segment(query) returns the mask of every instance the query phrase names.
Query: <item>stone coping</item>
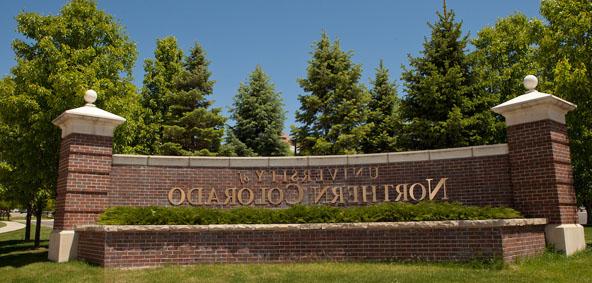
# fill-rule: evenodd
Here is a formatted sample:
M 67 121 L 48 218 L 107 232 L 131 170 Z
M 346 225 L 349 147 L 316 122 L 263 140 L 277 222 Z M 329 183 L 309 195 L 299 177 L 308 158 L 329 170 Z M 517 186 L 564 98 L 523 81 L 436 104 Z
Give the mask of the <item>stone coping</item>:
M 302 167 L 325 166 L 361 165 L 370 164 L 384 164 L 406 162 L 467 158 L 501 155 L 508 154 L 508 144 L 497 144 L 493 145 L 476 146 L 433 150 L 398 152 L 372 154 L 344 155 L 312 156 L 277 157 L 209 157 L 161 156 L 131 155 L 117 154 L 113 155 L 113 165 L 161 166 L 168 167 L 212 167 L 223 168 L 225 167 L 236 168 L 269 167 Z
M 227 224 L 205 225 L 83 225 L 75 227 L 75 231 L 80 232 L 86 231 L 93 232 L 194 232 L 217 231 L 243 231 L 264 230 L 285 231 L 308 230 L 344 230 L 367 229 L 426 229 L 449 228 L 494 228 L 516 226 L 545 225 L 547 222 L 546 218 L 522 218 L 518 219 L 499 219 L 477 220 L 458 220 L 436 221 L 396 222 L 343 223 L 320 223 L 298 224 Z

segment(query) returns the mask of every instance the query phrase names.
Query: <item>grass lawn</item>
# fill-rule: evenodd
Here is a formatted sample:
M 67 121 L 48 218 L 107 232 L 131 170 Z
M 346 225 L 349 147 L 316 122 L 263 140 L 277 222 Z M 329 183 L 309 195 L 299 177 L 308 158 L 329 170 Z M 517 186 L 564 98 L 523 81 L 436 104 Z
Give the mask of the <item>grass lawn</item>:
M 592 248 L 571 257 L 567 257 L 549 252 L 539 257 L 528 259 L 513 265 L 473 263 L 460 264 L 396 263 L 334 263 L 290 264 L 211 264 L 182 267 L 176 266 L 134 270 L 105 269 L 80 262 L 74 262 L 59 264 L 47 261 L 47 238 L 51 229 L 43 228 L 43 249 L 31 250 L 32 242 L 22 242 L 23 230 L 0 234 L 0 277 L 2 282 L 180 282 L 589 282 L 592 277 Z M 592 247 L 592 227 L 586 227 L 587 244 Z
M 4 227 L 7 225 L 5 223 L 0 221 L 0 228 Z

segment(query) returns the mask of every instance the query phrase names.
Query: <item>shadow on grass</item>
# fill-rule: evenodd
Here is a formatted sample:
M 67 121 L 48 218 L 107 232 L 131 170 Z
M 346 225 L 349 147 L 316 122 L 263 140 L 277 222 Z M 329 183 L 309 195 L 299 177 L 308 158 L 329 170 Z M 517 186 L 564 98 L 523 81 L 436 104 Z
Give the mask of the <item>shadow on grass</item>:
M 39 262 L 48 262 L 48 254 L 46 249 L 45 251 L 36 253 L 31 253 L 13 254 L 5 256 L 0 256 L 0 268 L 4 267 L 9 266 L 16 268 Z
M 29 264 L 48 261 L 47 241 L 41 241 L 41 248 L 35 249 L 32 241 L 16 240 L 0 241 L 0 268 L 8 266 L 15 267 L 21 267 Z
M 34 243 L 32 241 L 16 240 L 10 240 L 6 241 L 1 241 L 0 244 L 0 256 L 1 256 L 14 252 L 32 251 L 36 250 L 33 246 Z M 48 242 L 46 241 L 41 241 L 41 243 L 40 247 L 43 248 L 47 248 L 48 246 Z

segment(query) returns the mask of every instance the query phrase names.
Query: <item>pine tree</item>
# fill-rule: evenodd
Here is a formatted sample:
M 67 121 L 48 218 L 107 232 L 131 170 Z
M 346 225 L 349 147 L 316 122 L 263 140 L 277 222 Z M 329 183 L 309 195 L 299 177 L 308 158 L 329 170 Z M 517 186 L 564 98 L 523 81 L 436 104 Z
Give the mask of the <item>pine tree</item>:
M 197 43 L 192 49 L 189 56 L 184 56 L 174 37 L 167 37 L 157 41 L 157 46 L 155 52 L 155 59 L 146 59 L 143 95 L 143 104 L 146 109 L 146 118 L 147 127 L 145 139 L 148 154 L 184 155 L 211 155 L 219 150 L 225 119 L 220 113 L 220 108 L 211 108 L 212 102 L 205 97 L 212 94 L 214 82 L 209 79 L 211 74 L 208 68 L 209 63 L 201 46 Z
M 342 51 L 338 41 L 332 43 L 326 33 L 323 33 L 320 40 L 314 44 L 316 48 L 313 53 L 307 69 L 307 78 L 299 80 L 299 84 L 307 94 L 299 96 L 300 108 L 296 113 L 296 120 L 301 125 L 293 130 L 300 153 L 305 155 L 312 154 L 342 154 L 362 152 L 364 137 L 368 134 L 370 126 L 367 124 L 368 106 L 370 95 L 363 85 L 359 83 L 362 70 L 360 65 L 353 64 L 351 60 L 352 53 Z
M 142 93 L 142 104 L 146 110 L 145 115 L 146 130 L 143 138 L 146 143 L 146 154 L 158 154 L 160 152 L 164 138 L 164 127 L 163 127 L 165 116 L 169 109 L 169 104 L 164 98 L 172 96 L 175 89 L 175 81 L 180 77 L 183 72 L 183 52 L 178 46 L 175 38 L 171 36 L 162 39 L 158 39 L 156 48 L 154 53 L 155 59 L 147 59 L 144 64 L 144 68 L 145 72 Z
M 250 148 L 238 139 L 234 134 L 232 130 L 227 130 L 226 132 L 227 134 L 225 139 L 225 143 L 220 146 L 219 156 L 230 156 L 237 157 L 235 156 L 248 157 L 257 156 L 257 154 Z
M 286 155 L 288 151 L 288 145 L 280 139 L 285 119 L 285 114 L 280 95 L 275 89 L 269 78 L 259 65 L 255 70 L 251 73 L 247 82 L 240 85 L 238 92 L 234 99 L 233 109 L 231 109 L 232 117 L 236 124 L 231 128 L 231 137 L 235 138 L 258 155 L 263 156 L 279 156 Z M 249 152 L 247 148 L 240 152 Z
M 497 101 L 494 96 L 476 88 L 470 62 L 465 53 L 467 37 L 462 35 L 461 23 L 455 21 L 454 13 L 444 8 L 444 13 L 437 13 L 438 19 L 434 25 L 430 24 L 432 31 L 430 39 L 425 41 L 422 57 L 410 58 L 410 69 L 405 69 L 402 76 L 407 95 L 402 101 L 401 110 L 402 119 L 405 125 L 403 133 L 400 138 L 400 146 L 409 149 L 426 149 L 454 147 L 488 143 L 494 141 L 496 136 L 495 117 L 489 108 L 495 105 Z
M 208 69 L 209 63 L 202 48 L 199 44 L 195 44 L 183 66 L 184 70 L 174 81 L 173 90 L 165 94 L 164 101 L 168 108 L 164 116 L 163 127 L 163 144 L 160 151 L 164 154 L 173 155 L 210 155 L 219 151 L 221 141 L 224 129 L 225 118 L 220 115 L 221 108 L 210 109 L 213 103 L 205 97 L 212 94 L 214 82 L 209 79 L 211 73 Z
M 371 83 L 374 87 L 370 90 L 371 98 L 369 105 L 370 113 L 369 111 L 368 122 L 371 126 L 370 131 L 366 138 L 364 149 L 364 153 L 373 153 L 395 151 L 398 132 L 400 128 L 400 123 L 398 110 L 400 102 L 398 97 L 395 83 L 390 81 L 388 69 L 384 67 L 382 59 L 375 73 L 375 78 Z

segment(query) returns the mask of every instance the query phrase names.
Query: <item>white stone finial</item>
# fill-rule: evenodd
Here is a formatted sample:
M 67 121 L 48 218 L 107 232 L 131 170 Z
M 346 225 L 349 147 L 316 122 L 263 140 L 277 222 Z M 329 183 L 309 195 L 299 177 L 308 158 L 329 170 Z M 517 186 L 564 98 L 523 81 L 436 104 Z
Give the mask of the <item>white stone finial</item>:
M 529 90 L 526 93 L 505 102 L 492 108 L 493 111 L 504 116 L 506 120 L 506 125 L 509 126 L 544 120 L 552 120 L 565 125 L 565 117 L 566 113 L 576 108 L 576 105 L 550 94 L 540 92 L 535 89 L 538 83 L 538 79 L 534 75 L 529 75 L 524 78 L 524 87 Z
M 97 98 L 97 92 L 89 88 L 84 95 L 84 100 L 86 101 L 86 105 L 73 109 L 67 110 L 51 122 L 62 129 L 62 138 L 68 136 L 69 134 L 76 133 L 112 137 L 115 128 L 126 121 L 127 119 L 101 109 L 93 104 Z
M 523 83 L 524 87 L 528 90 L 528 92 L 534 91 L 535 89 L 538 84 L 538 80 L 536 76 L 532 75 L 527 75 L 524 79 Z
M 92 104 L 96 101 L 97 97 L 97 94 L 95 90 L 90 89 L 86 91 L 84 95 L 84 100 L 85 100 L 87 104 Z

